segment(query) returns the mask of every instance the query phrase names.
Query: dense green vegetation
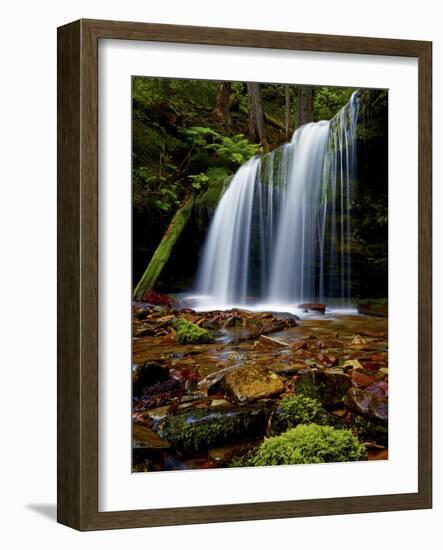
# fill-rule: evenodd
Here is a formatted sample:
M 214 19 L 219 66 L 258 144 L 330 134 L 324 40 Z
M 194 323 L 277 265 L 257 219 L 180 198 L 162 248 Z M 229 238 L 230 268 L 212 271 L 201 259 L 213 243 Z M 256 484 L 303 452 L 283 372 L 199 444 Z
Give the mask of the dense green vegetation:
M 194 274 L 208 215 L 215 208 L 225 181 L 251 156 L 274 149 L 289 139 L 299 122 L 332 118 L 347 101 L 354 90 L 350 88 L 316 87 L 275 84 L 262 84 L 253 88 L 244 82 L 229 82 L 133 77 L 133 278 L 136 285 L 154 253 L 175 213 L 187 197 L 193 196 L 196 215 L 182 235 L 176 235 L 183 244 L 161 263 L 162 274 L 157 283 L 161 290 L 172 291 L 188 288 Z M 353 294 L 364 297 L 386 297 L 387 281 L 387 92 L 362 91 L 366 95 L 359 125 L 360 141 L 365 147 L 359 146 L 359 169 L 362 173 L 353 211 L 359 222 L 353 225 L 354 231 L 352 243 L 355 269 L 365 272 L 369 264 L 375 276 L 366 278 L 366 288 L 354 290 Z M 310 94 L 307 100 L 303 94 L 307 88 Z M 159 266 L 151 266 L 151 271 L 157 272 Z M 380 157 L 380 151 L 386 151 L 386 157 Z M 303 121 L 298 111 L 303 108 Z

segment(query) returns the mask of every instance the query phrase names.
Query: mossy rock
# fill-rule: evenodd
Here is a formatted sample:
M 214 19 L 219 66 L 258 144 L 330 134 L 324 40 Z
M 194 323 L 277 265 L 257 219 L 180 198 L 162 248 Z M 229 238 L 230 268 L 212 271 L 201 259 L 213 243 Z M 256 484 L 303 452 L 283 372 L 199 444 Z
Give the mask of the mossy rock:
M 341 372 L 311 369 L 310 371 L 299 374 L 294 386 L 297 394 L 301 394 L 305 396 L 318 400 L 325 408 L 331 408 L 341 404 L 346 393 L 352 384 L 350 378 L 345 374 Z
M 378 299 L 366 299 L 358 300 L 357 305 L 358 313 L 366 315 L 380 317 L 388 317 L 388 300 L 384 298 Z
M 232 462 L 230 466 L 265 466 L 322 463 L 358 461 L 367 459 L 367 452 L 364 446 L 350 430 L 338 429 L 328 426 L 322 426 L 313 423 L 311 424 L 303 424 L 289 430 L 281 435 L 265 439 L 256 450 Z
M 213 337 L 209 331 L 185 319 L 181 318 L 174 321 L 174 328 L 175 336 L 178 342 L 182 344 L 190 344 L 209 343 L 213 341 Z
M 159 433 L 162 438 L 168 441 L 179 451 L 190 454 L 229 443 L 261 439 L 265 433 L 270 412 L 270 407 L 266 404 L 252 405 L 234 408 L 224 406 L 205 409 L 199 409 L 187 410 L 168 417 L 160 424 Z
M 329 425 L 339 428 L 344 426 L 343 420 L 329 413 L 322 407 L 320 402 L 315 399 L 301 395 L 285 397 L 279 402 L 272 419 L 271 430 L 272 435 L 278 435 L 300 424 L 304 424 L 315 423 L 321 425 Z

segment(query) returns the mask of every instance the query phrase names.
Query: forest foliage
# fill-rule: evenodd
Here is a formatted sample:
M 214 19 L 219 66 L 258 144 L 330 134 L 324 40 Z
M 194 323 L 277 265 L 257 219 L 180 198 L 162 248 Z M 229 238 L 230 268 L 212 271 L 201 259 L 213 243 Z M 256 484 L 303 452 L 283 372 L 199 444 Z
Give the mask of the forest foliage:
M 229 83 L 228 117 L 224 117 L 222 101 L 223 83 L 218 81 L 169 79 L 134 77 L 133 82 L 133 204 L 135 216 L 150 218 L 161 232 L 185 195 L 204 190 L 212 179 L 224 179 L 235 172 L 237 167 L 262 150 L 261 144 L 251 139 L 247 84 L 240 82 Z M 260 88 L 263 112 L 269 117 L 283 126 L 288 114 L 291 132 L 296 124 L 296 108 L 297 86 L 289 86 L 289 113 L 287 109 L 285 85 L 279 84 L 262 84 Z M 312 112 L 312 120 L 329 119 L 347 102 L 353 90 L 348 88 L 319 87 L 314 89 Z M 288 139 L 283 129 L 267 123 L 267 137 L 271 150 Z

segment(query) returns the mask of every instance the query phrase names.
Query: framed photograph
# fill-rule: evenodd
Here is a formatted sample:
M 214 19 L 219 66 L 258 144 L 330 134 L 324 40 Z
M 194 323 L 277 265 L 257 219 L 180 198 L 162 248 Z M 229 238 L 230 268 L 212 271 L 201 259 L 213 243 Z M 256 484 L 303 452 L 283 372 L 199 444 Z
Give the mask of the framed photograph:
M 430 42 L 89 20 L 80 20 L 58 28 L 58 522 L 80 530 L 92 530 L 428 508 L 432 507 L 431 324 L 432 46 Z

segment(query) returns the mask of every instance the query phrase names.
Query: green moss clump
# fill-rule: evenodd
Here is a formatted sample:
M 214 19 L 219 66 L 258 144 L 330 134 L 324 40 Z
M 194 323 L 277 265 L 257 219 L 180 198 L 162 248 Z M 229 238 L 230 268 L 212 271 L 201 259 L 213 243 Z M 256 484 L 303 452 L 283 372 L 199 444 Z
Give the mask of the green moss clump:
M 194 323 L 186 320 L 187 319 L 179 318 L 174 323 L 174 330 L 177 341 L 182 344 L 186 344 L 209 343 L 213 341 L 213 338 L 209 331 L 200 327 Z
M 304 424 L 313 422 L 322 409 L 321 405 L 317 400 L 301 395 L 297 395 L 292 397 L 285 397 L 280 401 L 277 412 L 282 419 L 298 424 L 302 423 Z
M 356 461 L 367 459 L 367 453 L 363 444 L 348 430 L 338 429 L 328 426 L 322 426 L 315 424 L 305 424 L 289 430 L 281 435 L 266 439 L 253 453 L 231 464 L 233 466 L 263 466 L 320 463 Z

